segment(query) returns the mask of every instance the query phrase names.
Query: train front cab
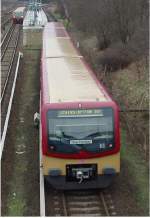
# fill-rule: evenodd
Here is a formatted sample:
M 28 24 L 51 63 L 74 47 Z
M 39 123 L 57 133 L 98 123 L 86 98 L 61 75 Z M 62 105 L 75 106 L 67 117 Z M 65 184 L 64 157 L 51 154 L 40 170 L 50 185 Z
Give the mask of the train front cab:
M 13 19 L 13 24 L 23 24 L 24 14 L 25 16 L 25 10 L 23 9 L 20 10 L 22 11 L 14 11 L 13 14 L 12 21 Z
M 104 107 L 98 108 L 98 107 L 82 109 L 77 108 L 67 109 L 62 108 L 58 110 L 58 109 L 45 108 L 42 112 L 42 138 L 43 160 L 43 170 L 46 181 L 53 187 L 57 189 L 84 189 L 105 188 L 109 186 L 120 171 L 120 146 L 119 123 L 118 107 L 113 103 L 113 107 Z M 63 135 L 59 132 L 63 130 Z M 100 123 L 104 123 L 104 125 L 99 125 Z
M 17 18 L 18 17 L 13 17 L 13 24 L 23 24 L 23 17 Z

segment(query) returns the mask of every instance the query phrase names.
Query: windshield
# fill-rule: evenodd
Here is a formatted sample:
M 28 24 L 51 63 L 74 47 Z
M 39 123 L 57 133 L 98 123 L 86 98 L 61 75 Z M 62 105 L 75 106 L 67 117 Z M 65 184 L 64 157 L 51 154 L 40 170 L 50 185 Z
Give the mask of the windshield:
M 90 152 L 100 152 L 105 150 L 112 149 L 114 145 L 114 131 L 113 112 L 111 108 L 105 108 L 101 109 L 97 109 L 63 110 L 49 110 L 47 115 L 48 121 L 48 141 L 49 147 L 53 152 L 70 153 L 76 153 L 80 151 L 80 150 L 84 150 Z
M 15 12 L 14 15 L 19 17 L 22 16 L 23 16 L 23 12 Z

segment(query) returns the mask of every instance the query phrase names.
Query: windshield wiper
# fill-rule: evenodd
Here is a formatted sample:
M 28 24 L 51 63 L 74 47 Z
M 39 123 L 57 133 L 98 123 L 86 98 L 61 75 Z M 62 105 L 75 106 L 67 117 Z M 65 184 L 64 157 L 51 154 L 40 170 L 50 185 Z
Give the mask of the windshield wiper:
M 52 140 L 62 141 L 60 140 L 65 138 L 67 139 L 74 138 L 72 136 L 65 134 L 67 133 L 61 132 L 60 134 L 52 135 L 54 136 L 49 135 L 49 138 Z
M 110 134 L 108 133 L 103 132 L 105 133 L 98 132 L 94 132 L 96 133 L 88 134 L 90 135 L 86 136 L 86 138 L 89 137 L 93 137 L 94 139 L 98 138 L 96 139 L 101 138 L 112 138 L 113 136 L 113 135 L 111 132 Z
M 75 144 L 71 144 L 69 143 L 69 139 L 56 136 L 52 136 L 51 138 L 49 135 L 49 140 L 53 141 L 51 142 L 55 147 L 56 145 L 56 148 L 60 151 L 62 149 L 66 151 L 66 152 L 70 152 L 71 149 L 72 151 L 73 152 L 78 152 L 83 148 L 79 145 Z
M 75 138 L 73 136 L 69 135 L 62 131 L 62 133 L 63 137 L 67 137 L 67 138 L 71 139 Z
M 49 139 L 52 140 L 57 141 L 61 141 L 61 137 L 59 136 L 50 136 L 49 134 Z

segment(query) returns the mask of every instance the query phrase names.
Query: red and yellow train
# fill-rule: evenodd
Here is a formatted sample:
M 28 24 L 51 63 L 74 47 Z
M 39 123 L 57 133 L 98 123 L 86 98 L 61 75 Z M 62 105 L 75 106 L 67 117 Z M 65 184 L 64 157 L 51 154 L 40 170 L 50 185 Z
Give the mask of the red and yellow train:
M 40 120 L 41 124 L 40 128 L 41 134 L 42 156 L 43 172 L 45 178 L 55 189 L 76 189 L 103 188 L 109 186 L 114 178 L 120 171 L 120 144 L 119 121 L 119 111 L 118 107 L 108 94 L 104 87 L 99 83 L 94 74 L 81 55 L 76 49 L 64 27 L 61 23 L 51 22 L 45 26 L 43 34 L 43 43 L 41 63 L 41 103 Z
M 25 15 L 25 7 L 19 7 L 14 11 L 13 12 L 13 16 L 12 20 L 13 18 L 13 23 L 16 24 L 23 24 L 23 20 Z

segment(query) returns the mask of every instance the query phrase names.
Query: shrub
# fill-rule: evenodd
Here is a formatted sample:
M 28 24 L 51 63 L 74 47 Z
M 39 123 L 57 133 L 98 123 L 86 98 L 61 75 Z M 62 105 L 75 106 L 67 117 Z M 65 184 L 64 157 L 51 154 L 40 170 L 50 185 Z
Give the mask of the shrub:
M 130 64 L 132 60 L 130 59 L 133 59 L 129 56 L 128 52 L 123 49 L 114 49 L 110 48 L 100 53 L 98 60 L 98 64 L 101 65 L 102 69 L 104 70 L 104 69 L 108 72 L 112 72 L 118 70 L 118 69 L 122 69 L 126 67 Z

